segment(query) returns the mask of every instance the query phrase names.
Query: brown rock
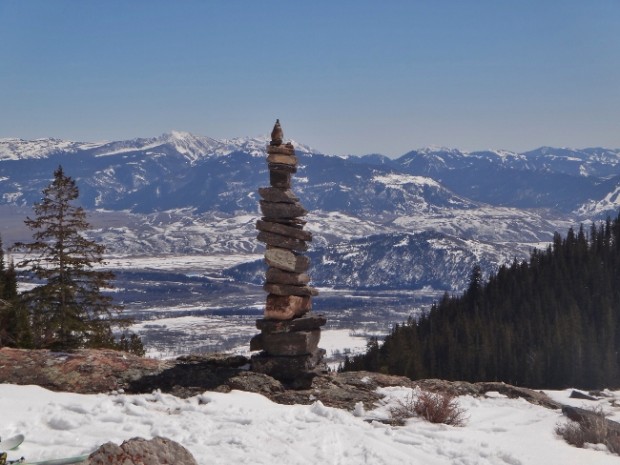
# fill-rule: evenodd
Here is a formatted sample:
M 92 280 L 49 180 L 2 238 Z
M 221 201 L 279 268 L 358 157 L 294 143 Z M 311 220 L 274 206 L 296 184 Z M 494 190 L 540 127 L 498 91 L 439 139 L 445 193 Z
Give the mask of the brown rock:
M 271 133 L 271 145 L 280 146 L 278 145 L 282 144 L 283 138 L 283 131 L 280 124 L 279 119 L 277 119 L 273 129 Z
M 269 171 L 270 179 L 270 183 L 272 187 L 287 189 L 291 188 L 291 172 L 275 171 Z
M 266 319 L 283 320 L 287 320 L 302 316 L 311 310 L 311 300 L 310 296 L 305 296 L 287 295 L 285 296 L 269 294 L 266 300 L 266 305 L 264 315 Z
M 263 286 L 264 290 L 269 293 L 284 296 L 316 296 L 319 294 L 318 290 L 312 287 L 306 285 L 304 286 L 300 286 L 280 284 L 272 284 L 268 283 Z
M 142 377 L 160 374 L 173 366 L 175 362 L 150 359 L 123 352 L 106 349 L 81 349 L 70 352 L 54 352 L 47 350 L 36 350 L 14 349 L 5 347 L 0 349 L 0 383 L 7 383 L 23 385 L 38 385 L 54 391 L 66 391 L 85 394 L 107 392 L 120 389 L 126 389 L 133 381 Z
M 250 341 L 250 351 L 260 351 L 264 349 L 263 342 L 263 334 L 260 333 L 253 336 Z
M 266 244 L 277 247 L 287 249 L 300 251 L 304 251 L 308 249 L 306 242 L 301 240 L 288 237 L 268 232 L 260 231 L 257 236 L 257 240 Z
M 141 438 L 134 438 L 124 442 L 119 446 L 113 443 L 109 442 L 103 445 L 96 451 L 91 454 L 86 463 L 88 465 L 163 465 L 172 464 L 197 465 L 195 458 L 188 450 L 178 443 L 169 439 L 158 437 L 148 440 Z
M 305 241 L 312 241 L 312 232 L 304 231 L 298 226 L 293 226 L 285 225 L 280 223 L 258 220 L 256 224 L 256 229 L 263 231 L 277 234 L 288 237 Z
M 271 283 L 280 284 L 303 285 L 308 284 L 310 277 L 305 273 L 293 273 L 281 270 L 277 268 L 273 267 L 269 267 L 266 273 L 266 282 Z
M 265 260 L 268 265 L 277 268 L 287 271 L 298 273 L 305 272 L 309 267 L 310 261 L 309 257 L 295 254 L 289 250 L 274 247 L 266 250 L 265 255 Z
M 256 322 L 256 327 L 264 333 L 276 333 L 296 331 L 310 331 L 315 330 L 326 324 L 326 318 L 322 315 L 317 315 L 310 313 L 299 318 L 291 319 L 293 320 L 278 321 L 267 319 L 258 319 Z
M 298 203 L 289 203 L 269 202 L 262 200 L 260 202 L 260 207 L 262 212 L 265 217 L 274 218 L 294 218 L 307 215 L 308 212 Z
M 273 154 L 277 154 L 293 156 L 295 155 L 295 151 L 293 146 L 290 142 L 285 145 L 281 145 L 277 146 L 273 145 L 268 145 L 267 148 L 267 152 L 269 155 Z
M 280 356 L 296 356 L 314 353 L 318 347 L 318 343 L 320 339 L 320 330 L 314 330 L 312 331 L 300 331 L 284 333 L 268 333 L 262 334 L 262 346 L 264 351 L 271 355 Z
M 297 356 L 271 356 L 263 352 L 252 356 L 251 363 L 252 371 L 267 374 L 281 381 L 290 381 L 301 377 L 305 374 L 312 376 L 310 372 L 316 368 L 322 360 L 324 353 L 323 349 L 317 349 L 313 354 L 309 354 Z
M 276 218 L 262 217 L 261 220 L 266 222 L 286 225 L 298 229 L 302 229 L 307 222 L 307 221 L 301 218 Z
M 259 188 L 258 191 L 260 196 L 265 200 L 271 202 L 295 203 L 299 202 L 299 198 L 289 189 L 284 189 L 272 187 L 266 188 Z
M 298 162 L 297 158 L 293 155 L 275 154 L 271 154 L 267 157 L 267 161 L 269 165 L 274 164 L 281 164 L 288 165 L 297 166 Z
M 283 172 L 291 174 L 297 172 L 297 169 L 296 164 L 290 164 L 278 163 L 268 162 L 268 168 L 270 172 Z

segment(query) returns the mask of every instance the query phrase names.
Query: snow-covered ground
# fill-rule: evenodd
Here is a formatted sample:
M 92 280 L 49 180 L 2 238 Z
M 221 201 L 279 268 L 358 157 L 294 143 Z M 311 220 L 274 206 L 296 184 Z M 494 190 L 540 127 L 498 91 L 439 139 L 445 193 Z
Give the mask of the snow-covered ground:
M 31 460 L 88 453 L 107 441 L 118 443 L 136 436 L 148 438 L 159 435 L 175 440 L 189 449 L 201 465 L 228 464 L 277 465 L 339 464 L 500 465 L 537 465 L 548 464 L 579 465 L 594 464 L 598 465 L 617 464 L 620 459 L 604 450 L 573 448 L 554 434 L 555 425 L 564 420 L 560 412 L 533 405 L 519 399 L 508 399 L 494 392 L 483 398 L 463 397 L 458 400 L 469 416 L 465 427 L 456 427 L 430 424 L 420 419 L 412 419 L 403 427 L 394 427 L 369 419 L 386 418 L 390 403 L 411 394 L 411 390 L 403 388 L 382 389 L 386 401 L 370 412 L 358 407 L 352 412 L 326 407 L 319 402 L 308 405 L 278 405 L 259 395 L 235 391 L 227 394 L 210 392 L 185 400 L 159 393 L 144 395 L 107 394 L 87 395 L 51 392 L 36 386 L 0 385 L 0 410 L 3 419 L 0 433 L 4 438 L 22 432 L 27 438 L 18 450 L 9 452 L 9 459 L 24 456 Z M 548 392 L 553 398 L 582 407 L 589 402 L 568 400 L 568 391 Z M 620 391 L 609 394 L 620 399 Z M 611 409 L 609 401 L 605 401 L 606 409 Z M 612 418 L 620 417 L 617 410 Z

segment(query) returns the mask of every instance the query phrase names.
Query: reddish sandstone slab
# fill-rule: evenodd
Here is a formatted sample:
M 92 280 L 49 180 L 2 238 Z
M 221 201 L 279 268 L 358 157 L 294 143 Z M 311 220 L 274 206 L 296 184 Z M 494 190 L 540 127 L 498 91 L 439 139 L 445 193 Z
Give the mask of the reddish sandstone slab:
M 265 311 L 264 313 L 265 319 L 288 320 L 301 316 L 307 313 L 311 310 L 311 300 L 310 296 L 297 296 L 293 295 L 283 296 L 271 294 L 267 296 Z

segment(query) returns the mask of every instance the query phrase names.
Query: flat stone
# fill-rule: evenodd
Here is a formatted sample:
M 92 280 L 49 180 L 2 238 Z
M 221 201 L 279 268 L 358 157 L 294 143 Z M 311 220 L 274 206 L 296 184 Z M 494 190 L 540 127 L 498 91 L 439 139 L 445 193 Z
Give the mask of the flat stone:
M 260 202 L 260 207 L 262 212 L 265 217 L 274 218 L 294 218 L 307 215 L 307 210 L 299 203 L 289 203 L 269 202 L 262 200 Z
M 312 233 L 308 231 L 303 231 L 300 226 L 290 226 L 279 223 L 266 221 L 262 220 L 258 220 L 256 224 L 256 230 L 273 233 L 292 238 L 304 241 L 312 241 Z
M 308 222 L 302 218 L 278 218 L 262 217 L 261 220 L 266 222 L 286 225 L 298 229 L 302 229 L 305 224 Z
M 279 154 L 293 156 L 295 155 L 295 151 L 293 146 L 288 144 L 286 145 L 279 145 L 281 146 L 269 145 L 267 147 L 267 153 L 271 155 L 272 154 Z
M 317 349 L 320 338 L 320 328 L 308 331 L 279 332 L 275 333 L 261 333 L 254 336 L 250 342 L 250 350 L 255 351 L 264 350 L 268 355 L 283 356 L 294 356 L 310 354 L 314 353 Z
M 291 187 L 291 173 L 289 172 L 277 171 L 273 171 L 269 170 L 270 181 L 270 185 L 277 188 L 290 189 Z
M 259 188 L 258 191 L 260 196 L 265 200 L 271 202 L 295 203 L 299 202 L 299 198 L 289 189 L 285 189 L 270 187 L 265 188 Z
M 264 290 L 269 293 L 284 296 L 316 296 L 319 294 L 318 290 L 310 286 L 305 285 L 303 286 L 288 285 L 282 284 L 274 284 L 266 283 L 263 287 Z
M 297 157 L 293 155 L 275 154 L 271 154 L 267 157 L 267 161 L 269 165 L 273 163 L 274 164 L 282 164 L 294 166 L 296 167 L 298 163 Z
M 314 353 L 317 349 L 320 338 L 320 330 L 314 330 L 312 331 L 300 331 L 284 333 L 268 333 L 262 334 L 262 342 L 263 350 L 270 355 L 281 356 L 296 356 L 310 354 Z
M 252 371 L 269 375 L 280 381 L 289 382 L 301 377 L 313 374 L 312 370 L 316 369 L 321 362 L 325 351 L 321 349 L 317 349 L 313 354 L 309 354 L 297 356 L 271 356 L 263 352 L 253 355 L 251 359 L 251 367 Z
M 284 271 L 274 267 L 268 267 L 266 274 L 266 282 L 270 283 L 281 284 L 304 285 L 310 281 L 310 277 L 305 273 L 295 273 Z
M 268 232 L 260 231 L 257 236 L 257 240 L 266 244 L 281 248 L 300 251 L 304 251 L 308 249 L 308 246 L 305 241 L 284 236 Z
M 296 173 L 297 169 L 296 165 L 280 163 L 268 162 L 268 168 L 270 172 L 277 172 Z
M 256 320 L 256 327 L 264 333 L 275 333 L 297 331 L 310 331 L 318 329 L 326 324 L 326 318 L 322 315 L 317 315 L 313 313 L 309 313 L 301 317 L 282 321 L 267 319 L 260 319 Z
M 265 261 L 270 266 L 291 272 L 300 273 L 307 271 L 310 264 L 310 258 L 302 255 L 298 255 L 289 250 L 275 247 L 273 248 L 268 248 L 265 253 Z
M 312 306 L 310 296 L 303 296 L 289 295 L 285 296 L 270 294 L 267 296 L 264 314 L 266 319 L 277 320 L 290 320 L 294 318 L 303 316 L 311 310 Z

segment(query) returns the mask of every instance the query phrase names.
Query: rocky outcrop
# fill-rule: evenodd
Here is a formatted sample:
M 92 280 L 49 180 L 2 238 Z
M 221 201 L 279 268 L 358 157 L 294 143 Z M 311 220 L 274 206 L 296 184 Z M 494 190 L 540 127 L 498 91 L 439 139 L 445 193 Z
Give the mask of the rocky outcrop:
M 84 349 L 71 352 L 54 352 L 47 350 L 31 350 L 5 348 L 0 349 L 0 383 L 23 384 L 38 385 L 51 390 L 81 393 L 97 393 L 125 389 L 132 383 L 146 376 L 150 376 L 160 373 L 174 366 L 174 362 L 150 359 L 112 350 L 90 350 Z
M 196 461 L 192 454 L 184 447 L 178 443 L 169 439 L 158 437 L 148 440 L 141 438 L 134 438 L 124 442 L 119 446 L 113 443 L 109 442 L 103 445 L 90 455 L 84 465 L 168 465 L 172 464 L 197 465 Z
M 417 387 L 430 392 L 445 392 L 457 395 L 481 396 L 490 391 L 495 391 L 512 398 L 523 398 L 530 402 L 544 407 L 558 409 L 563 407 L 541 392 L 497 382 L 473 383 L 432 379 L 420 380 L 369 372 L 326 373 L 315 376 L 307 388 L 295 390 L 266 374 L 248 370 L 251 362 L 247 357 L 218 354 L 184 356 L 175 360 L 163 361 L 137 357 L 125 353 L 108 350 L 80 350 L 69 353 L 59 353 L 46 350 L 26 350 L 2 348 L 0 352 L 0 383 L 21 384 L 35 384 L 52 390 L 82 393 L 104 393 L 121 390 L 130 393 L 149 393 L 156 389 L 182 397 L 188 397 L 202 393 L 207 390 L 225 392 L 236 390 L 259 393 L 278 403 L 287 404 L 309 404 L 317 400 L 328 406 L 352 410 L 359 401 L 369 409 L 382 398 L 377 392 L 379 387 L 401 386 L 413 388 Z M 305 319 L 296 319 L 291 322 L 279 321 L 268 322 L 269 330 L 276 331 L 290 324 L 298 325 L 297 329 L 304 329 Z

